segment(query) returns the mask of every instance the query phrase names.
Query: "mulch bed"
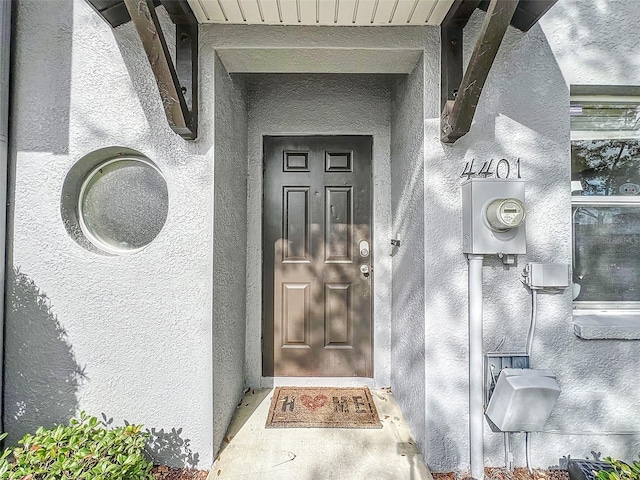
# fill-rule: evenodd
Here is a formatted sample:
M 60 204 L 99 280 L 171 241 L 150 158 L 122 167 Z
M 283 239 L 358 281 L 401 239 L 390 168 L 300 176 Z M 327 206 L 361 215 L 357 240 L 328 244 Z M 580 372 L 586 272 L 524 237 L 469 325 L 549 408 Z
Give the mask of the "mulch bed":
M 172 468 L 161 465 L 159 466 L 154 466 L 151 472 L 155 480 L 206 480 L 208 473 L 207 471 L 192 469 L 184 469 Z
M 510 472 L 503 468 L 493 468 L 489 467 L 485 469 L 485 480 L 569 480 L 569 475 L 567 471 L 563 470 L 534 470 L 534 476 L 532 477 L 526 468 L 516 468 Z M 152 473 L 155 480 L 206 480 L 208 473 L 207 471 L 191 469 L 178 469 L 165 466 L 154 466 Z M 467 480 L 471 478 L 469 472 L 459 474 L 451 472 L 444 473 L 432 473 L 434 480 Z
M 567 471 L 558 469 L 550 470 L 534 470 L 534 474 L 532 477 L 527 468 L 516 468 L 512 471 L 508 471 L 504 468 L 495 468 L 487 467 L 485 470 L 485 479 L 490 480 L 569 480 L 569 475 Z M 450 472 L 444 473 L 432 473 L 434 480 L 466 480 L 471 478 L 469 472 L 458 473 Z

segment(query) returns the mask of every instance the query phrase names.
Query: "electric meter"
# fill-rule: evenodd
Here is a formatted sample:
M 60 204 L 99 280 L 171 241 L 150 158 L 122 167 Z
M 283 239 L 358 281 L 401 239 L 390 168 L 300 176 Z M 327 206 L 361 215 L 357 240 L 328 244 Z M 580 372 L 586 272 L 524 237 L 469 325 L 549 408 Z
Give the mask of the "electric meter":
M 462 184 L 463 236 L 463 253 L 517 255 L 526 253 L 526 245 L 525 218 L 526 214 L 525 201 L 525 181 L 521 179 L 477 178 L 472 178 Z
M 485 218 L 491 229 L 500 232 L 504 232 L 519 226 L 524 222 L 525 216 L 525 208 L 523 202 L 515 198 L 510 198 L 506 199 L 497 199 L 489 203 L 485 211 Z

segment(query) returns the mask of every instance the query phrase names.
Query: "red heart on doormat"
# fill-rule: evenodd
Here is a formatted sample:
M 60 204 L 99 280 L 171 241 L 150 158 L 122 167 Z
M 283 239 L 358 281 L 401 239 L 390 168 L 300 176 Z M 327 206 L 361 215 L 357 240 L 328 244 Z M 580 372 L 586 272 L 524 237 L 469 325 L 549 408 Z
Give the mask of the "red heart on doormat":
M 314 410 L 321 407 L 327 403 L 328 397 L 320 393 L 318 396 L 312 397 L 308 395 L 301 395 L 300 400 L 305 407 L 310 410 Z

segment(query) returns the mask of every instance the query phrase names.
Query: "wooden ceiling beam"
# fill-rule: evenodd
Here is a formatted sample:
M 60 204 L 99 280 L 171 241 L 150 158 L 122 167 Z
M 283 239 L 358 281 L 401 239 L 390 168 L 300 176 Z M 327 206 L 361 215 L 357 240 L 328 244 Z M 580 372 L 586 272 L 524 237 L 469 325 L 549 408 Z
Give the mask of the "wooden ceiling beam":
M 198 21 L 186 0 L 160 0 L 162 4 L 176 27 L 176 57 L 175 68 L 181 91 L 184 97 L 188 111 L 193 139 L 197 133 L 198 113 L 197 109 L 198 81 Z M 188 135 L 182 135 L 186 138 L 192 138 Z
M 518 0 L 491 0 L 466 71 L 454 99 L 447 97 L 441 117 L 441 142 L 452 143 L 469 131 L 483 87 L 509 24 L 518 5 Z
M 558 0 L 520 0 L 516 10 L 511 21 L 512 26 L 526 33 Z M 485 11 L 487 10 L 490 3 L 490 0 L 482 0 L 478 8 Z
M 131 20 L 123 1 L 121 0 L 86 0 L 89 5 L 108 23 L 114 28 L 127 23 Z M 160 4 L 160 0 L 154 0 L 154 5 L 156 6 Z
M 124 0 L 125 5 L 142 43 L 156 81 L 167 120 L 171 128 L 182 137 L 188 139 L 195 139 L 197 135 L 197 53 L 198 31 L 197 22 L 192 24 L 178 24 L 176 34 L 176 68 L 170 55 L 161 26 L 155 11 L 153 0 Z M 182 74 L 183 85 L 178 72 Z

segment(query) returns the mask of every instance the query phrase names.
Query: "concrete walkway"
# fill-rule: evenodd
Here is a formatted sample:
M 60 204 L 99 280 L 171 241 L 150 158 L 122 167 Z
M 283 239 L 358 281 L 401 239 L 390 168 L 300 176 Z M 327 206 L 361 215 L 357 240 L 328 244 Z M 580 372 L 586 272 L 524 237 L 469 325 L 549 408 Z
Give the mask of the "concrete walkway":
M 385 390 L 371 390 L 383 427 L 379 429 L 291 428 L 266 429 L 265 424 L 272 396 L 273 389 L 254 390 L 246 394 L 231 423 L 220 453 L 207 480 L 241 479 L 266 480 L 274 479 L 286 480 L 433 480 L 393 396 Z

